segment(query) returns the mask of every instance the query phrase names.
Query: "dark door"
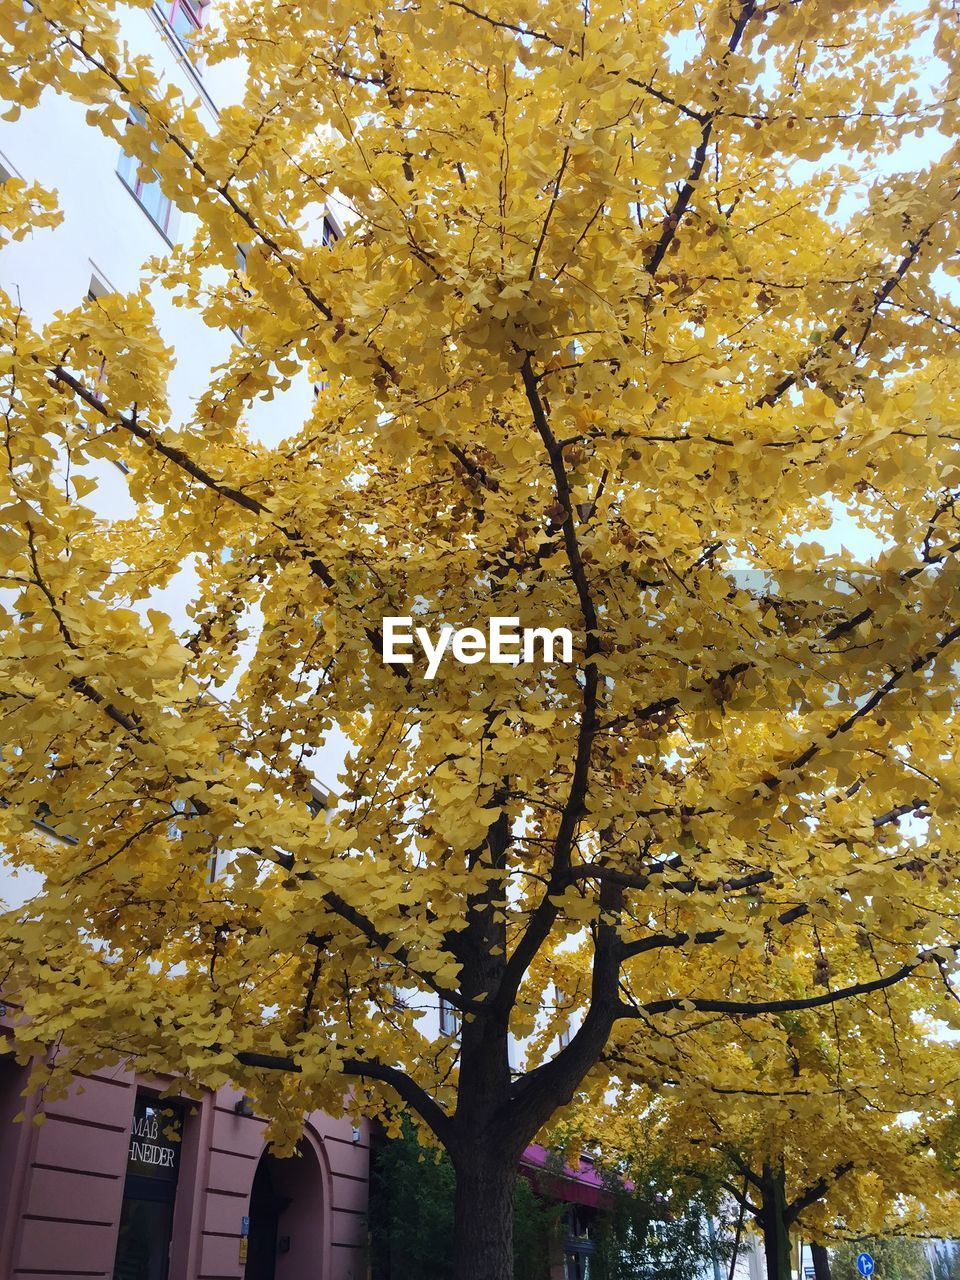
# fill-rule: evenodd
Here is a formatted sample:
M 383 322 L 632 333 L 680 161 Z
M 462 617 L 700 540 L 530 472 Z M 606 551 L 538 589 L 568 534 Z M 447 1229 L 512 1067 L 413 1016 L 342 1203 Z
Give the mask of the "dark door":
M 287 1202 L 277 1197 L 272 1184 L 268 1159 L 264 1157 L 260 1160 L 253 1184 L 250 1203 L 248 1252 L 244 1280 L 275 1280 L 279 1213 Z
M 174 1205 L 172 1201 L 158 1197 L 154 1188 L 144 1188 L 146 1194 L 142 1198 L 126 1193 L 123 1200 L 113 1275 L 113 1280 L 168 1280 L 168 1264 Z

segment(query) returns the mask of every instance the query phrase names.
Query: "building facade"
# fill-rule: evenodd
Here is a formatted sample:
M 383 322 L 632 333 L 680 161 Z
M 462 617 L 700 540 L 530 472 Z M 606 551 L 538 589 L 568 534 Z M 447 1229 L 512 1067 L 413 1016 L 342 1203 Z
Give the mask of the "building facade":
M 240 1093 L 228 1087 L 194 1100 L 159 1097 L 169 1083 L 120 1068 L 105 1069 L 76 1080 L 67 1097 L 55 1102 L 23 1096 L 28 1070 L 0 1051 L 0 1277 L 9 1280 L 362 1280 L 366 1277 L 369 1126 L 316 1112 L 309 1115 L 297 1154 L 284 1160 L 271 1154 L 264 1139 L 264 1125 Z M 43 1124 L 31 1123 L 42 1112 Z

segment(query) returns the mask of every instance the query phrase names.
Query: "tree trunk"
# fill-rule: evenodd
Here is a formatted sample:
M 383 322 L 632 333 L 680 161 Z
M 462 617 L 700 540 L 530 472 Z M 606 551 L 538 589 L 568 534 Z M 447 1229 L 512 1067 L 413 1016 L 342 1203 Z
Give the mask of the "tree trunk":
M 789 1231 L 787 1223 L 787 1209 L 784 1172 L 765 1164 L 762 1177 L 761 1225 L 763 1234 L 765 1258 L 768 1280 L 791 1280 L 791 1253 Z
M 454 1248 L 453 1271 L 454 1280 L 513 1280 L 513 1191 L 516 1175 L 516 1163 L 511 1154 L 492 1154 L 478 1149 L 455 1162 L 456 1185 L 454 1213 Z
M 811 1244 L 812 1259 L 815 1273 L 815 1280 L 831 1280 L 831 1271 L 828 1251 L 825 1245 L 819 1244 Z

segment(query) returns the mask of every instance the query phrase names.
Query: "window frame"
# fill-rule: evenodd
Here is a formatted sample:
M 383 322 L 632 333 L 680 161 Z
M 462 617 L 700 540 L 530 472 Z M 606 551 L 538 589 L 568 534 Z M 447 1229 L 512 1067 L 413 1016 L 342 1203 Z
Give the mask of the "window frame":
M 196 0 L 166 0 L 163 9 L 165 21 L 176 38 L 185 49 L 190 48 L 190 41 L 192 37 L 181 32 L 176 23 L 177 14 L 182 13 L 186 15 L 188 22 L 194 33 L 202 32 L 204 25 L 204 13 L 206 5 Z
M 591 1212 L 584 1206 L 574 1203 L 569 1203 L 563 1215 L 564 1280 L 589 1280 L 593 1270 L 592 1260 L 596 1252 L 595 1226 L 596 1222 L 596 1211 Z
M 248 298 L 253 296 L 251 292 L 243 282 L 243 278 L 246 274 L 248 256 L 251 244 L 238 242 L 235 246 L 236 252 L 232 275 Z M 245 343 L 244 336 L 247 326 L 244 322 L 238 326 L 231 326 L 231 330 L 240 342 Z
M 441 1035 L 453 1038 L 458 1038 L 460 1034 L 460 1017 L 458 1012 L 452 1004 L 442 996 L 439 996 L 439 1030 Z
M 119 179 L 134 198 L 143 212 L 168 243 L 172 245 L 171 232 L 171 222 L 174 208 L 173 201 L 162 192 L 159 176 L 155 169 L 151 170 L 155 176 L 153 182 L 144 182 L 140 175 L 144 164 L 136 157 L 125 151 L 121 143 L 121 155 L 115 172 Z M 143 193 L 152 188 L 156 188 L 162 201 L 163 217 L 159 218 L 144 201 Z M 127 126 L 143 123 L 143 114 L 136 106 L 129 111 Z

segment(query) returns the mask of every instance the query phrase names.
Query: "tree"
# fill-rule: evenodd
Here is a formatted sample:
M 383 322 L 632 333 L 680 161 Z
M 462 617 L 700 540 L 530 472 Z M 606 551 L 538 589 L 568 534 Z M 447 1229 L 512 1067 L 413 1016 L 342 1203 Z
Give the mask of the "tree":
M 843 1242 L 833 1249 L 832 1264 L 837 1280 L 854 1280 L 859 1274 L 856 1264 L 857 1255 L 863 1251 L 870 1253 L 876 1265 L 875 1274 L 882 1280 L 930 1280 L 930 1266 L 922 1242 L 912 1239 L 891 1237 L 887 1238 L 870 1238 Z
M 709 1017 L 751 1020 L 834 1005 L 910 982 L 949 1017 L 957 903 L 956 444 L 956 307 L 944 282 L 957 249 L 957 36 L 949 4 L 638 0 L 632 5 L 448 0 L 302 5 L 236 0 L 203 42 L 207 64 L 236 56 L 246 65 L 246 93 L 210 131 L 176 89 L 120 42 L 112 1 L 36 0 L 0 14 L 1 91 L 17 113 L 50 89 L 72 96 L 199 227 L 133 294 L 87 301 L 40 326 L 9 296 L 2 302 L 4 634 L 0 651 L 3 839 L 13 861 L 44 873 L 37 899 L 3 919 L 4 986 L 23 1000 L 22 1053 L 60 1046 L 56 1073 L 120 1055 L 199 1087 L 236 1079 L 291 1142 L 305 1108 L 407 1104 L 432 1128 L 454 1163 L 456 1280 L 506 1280 L 512 1264 L 510 1190 L 523 1147 L 575 1093 L 624 1022 L 664 1036 Z M 428 629 L 507 618 L 572 632 L 572 660 L 475 665 L 476 635 L 430 677 L 386 648 L 385 621 L 417 605 Z M 170 417 L 166 387 L 172 357 L 151 323 L 151 287 L 244 336 L 187 419 Z M 278 447 L 257 443 L 248 415 L 301 373 L 327 385 Z M 307 804 L 312 755 L 337 727 L 353 745 L 327 816 L 314 822 Z M 830 977 L 772 990 L 762 956 L 807 949 L 815 928 Z M 874 566 L 816 541 L 840 509 L 882 541 Z M 103 460 L 123 462 L 137 514 L 111 522 L 90 493 Z M 526 1036 L 573 953 L 579 970 L 520 1070 L 510 1068 L 511 1035 Z M 147 606 L 190 556 L 198 586 L 185 627 Z M 424 1007 L 443 998 L 462 1018 L 460 1033 L 434 1042 L 417 1027 Z M 335 192 L 352 214 L 347 236 L 330 250 L 313 215 Z M 1 216 L 18 235 L 29 205 L 51 197 L 6 182 Z M 877 964 L 867 979 L 850 941 L 863 936 Z M 36 818 L 76 844 L 38 836 Z
M 793 1232 L 818 1245 L 815 1264 L 822 1275 L 826 1242 L 881 1230 L 937 1236 L 955 1233 L 960 1216 L 952 1158 L 957 1089 L 955 1049 L 922 1014 L 917 990 L 902 986 L 849 1006 L 782 1014 L 746 1030 L 715 1019 L 683 1027 L 669 1036 L 616 1032 L 603 1057 L 620 1080 L 614 1100 L 586 1099 L 579 1118 L 581 1139 L 601 1141 L 632 1163 L 649 1161 L 652 1153 L 666 1153 L 691 1178 L 722 1187 L 763 1239 L 768 1277 L 790 1280 Z M 785 992 L 792 988 L 800 955 L 782 958 L 768 980 Z
M 710 1219 L 718 1210 L 717 1198 L 700 1186 L 682 1194 L 683 1179 L 667 1166 L 644 1170 L 639 1181 L 624 1180 L 622 1173 L 609 1178 L 610 1205 L 598 1220 L 597 1247 L 592 1270 L 602 1280 L 683 1280 L 708 1274 L 712 1267 L 715 1277 L 725 1268 L 733 1252 L 729 1241 L 718 1239 Z
M 591 1273 L 603 1280 L 685 1280 L 704 1273 L 713 1261 L 725 1265 L 731 1254 L 730 1244 L 715 1240 L 708 1225 L 709 1215 L 717 1210 L 716 1195 L 686 1181 L 673 1170 L 662 1166 L 645 1168 L 637 1182 L 612 1167 L 604 1170 L 604 1192 L 592 1226 Z M 412 1275 L 429 1280 L 444 1280 L 453 1274 L 454 1171 L 448 1155 L 422 1147 L 412 1123 L 404 1118 L 398 1134 L 384 1143 L 375 1155 L 372 1176 L 371 1235 L 374 1280 L 391 1280 Z M 525 1175 L 517 1178 L 513 1191 L 514 1229 L 514 1280 L 548 1280 L 551 1262 L 563 1233 L 563 1199 L 553 1197 L 553 1173 L 562 1174 L 563 1160 L 552 1152 L 543 1186 L 536 1190 Z
M 452 1274 L 454 1173 L 450 1161 L 436 1158 L 440 1153 L 421 1150 L 415 1133 L 409 1123 L 373 1155 L 371 1163 L 370 1234 L 373 1276 L 380 1280 L 391 1280 L 402 1275 L 421 1275 L 432 1280 L 444 1280 Z
M 398 1134 L 386 1141 L 373 1158 L 371 1201 L 371 1240 L 374 1280 L 401 1280 L 409 1275 L 429 1280 L 448 1280 L 455 1268 L 453 1245 L 455 1174 L 449 1158 L 443 1151 L 424 1149 L 410 1120 L 404 1117 Z M 561 1206 L 539 1197 L 525 1176 L 517 1177 L 512 1193 L 514 1236 L 513 1280 L 548 1280 L 551 1249 L 559 1231 Z

